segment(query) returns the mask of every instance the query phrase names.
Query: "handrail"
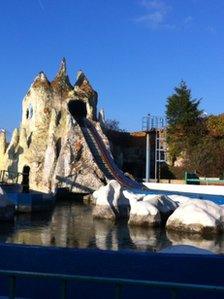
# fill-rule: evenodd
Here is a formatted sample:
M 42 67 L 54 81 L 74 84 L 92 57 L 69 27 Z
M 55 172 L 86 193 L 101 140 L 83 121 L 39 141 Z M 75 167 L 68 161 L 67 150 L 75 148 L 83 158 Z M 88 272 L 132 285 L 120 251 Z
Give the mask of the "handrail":
M 224 184 L 224 179 L 206 178 L 207 177 L 203 178 L 198 178 L 200 177 L 194 178 L 189 178 L 188 176 L 188 172 L 185 172 L 185 181 L 186 185 L 189 181 L 190 184 L 190 182 L 194 183 L 198 182 L 196 183 L 203 183 L 207 184 L 207 185 L 211 183 L 212 185 L 212 183 L 219 184 Z
M 217 183 L 224 183 L 224 180 L 222 180 L 208 179 L 204 178 L 206 179 L 200 179 L 188 178 L 187 181 L 198 182 L 203 182 L 212 183 L 210 182 Z
M 212 291 L 224 293 L 224 286 L 214 285 L 201 284 L 183 283 L 178 282 L 146 280 L 132 279 L 108 277 L 90 276 L 80 275 L 74 275 L 58 274 L 50 273 L 36 272 L 4 270 L 0 270 L 0 276 L 5 276 L 10 279 L 9 296 L 10 299 L 16 298 L 16 278 L 31 278 L 54 279 L 61 280 L 62 284 L 62 289 L 61 298 L 67 298 L 67 283 L 70 281 L 91 282 L 98 283 L 111 284 L 116 287 L 116 291 L 115 298 L 120 299 L 122 298 L 122 288 L 125 286 L 135 286 L 164 289 L 171 291 L 172 298 L 177 298 L 177 291 L 180 290 L 206 291 Z
M 7 181 L 7 180 L 11 180 L 15 183 L 18 183 L 19 177 L 19 176 L 23 176 L 23 173 L 13 171 L 1 170 L 0 171 L 0 183 L 6 183 Z M 9 175 L 14 175 L 15 175 L 14 177 L 10 178 Z M 5 173 L 6 175 L 7 173 L 8 177 L 5 177 Z M 5 178 L 7 179 L 5 180 L 4 180 Z

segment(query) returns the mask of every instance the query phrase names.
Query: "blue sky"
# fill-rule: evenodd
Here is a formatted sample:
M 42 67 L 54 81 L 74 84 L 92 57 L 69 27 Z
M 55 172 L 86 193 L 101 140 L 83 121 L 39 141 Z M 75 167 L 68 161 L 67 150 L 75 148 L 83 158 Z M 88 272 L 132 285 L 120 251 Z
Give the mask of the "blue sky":
M 192 90 L 193 97 L 202 98 L 201 107 L 208 113 L 218 114 L 224 111 L 224 1 L 220 0 L 96 0 L 8 0 L 1 1 L 0 18 L 0 82 L 0 127 L 5 128 L 10 131 L 19 124 L 21 116 L 21 104 L 27 90 L 38 72 L 43 70 L 51 81 L 55 77 L 61 57 L 65 56 L 68 64 L 68 70 L 71 82 L 75 82 L 76 73 L 80 68 L 84 71 L 99 95 L 99 108 L 104 108 L 107 118 L 119 120 L 121 127 L 128 130 L 141 130 L 141 117 L 149 113 L 160 115 L 164 113 L 167 96 L 171 95 L 174 87 L 183 79 Z

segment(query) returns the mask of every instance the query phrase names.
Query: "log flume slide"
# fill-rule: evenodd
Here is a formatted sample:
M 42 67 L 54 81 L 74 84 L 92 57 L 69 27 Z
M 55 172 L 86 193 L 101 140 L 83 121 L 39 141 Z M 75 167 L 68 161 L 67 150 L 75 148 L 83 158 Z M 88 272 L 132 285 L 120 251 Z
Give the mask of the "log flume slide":
M 107 149 L 104 142 L 101 137 L 94 125 L 91 121 L 83 117 L 79 124 L 81 128 L 86 141 L 95 161 L 108 180 L 114 179 L 118 181 L 123 187 L 130 189 L 145 189 L 145 186 L 126 176 L 119 168 L 115 163 L 110 153 Z

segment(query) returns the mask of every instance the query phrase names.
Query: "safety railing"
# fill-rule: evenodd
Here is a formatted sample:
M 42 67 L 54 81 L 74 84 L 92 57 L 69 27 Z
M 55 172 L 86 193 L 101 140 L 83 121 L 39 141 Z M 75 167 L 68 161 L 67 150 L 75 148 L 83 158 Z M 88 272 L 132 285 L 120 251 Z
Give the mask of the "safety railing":
M 17 184 L 19 180 L 20 176 L 24 175 L 23 174 L 18 172 L 8 171 L 4 170 L 0 170 L 0 183 L 11 184 Z
M 109 284 L 115 286 L 115 299 L 122 299 L 122 290 L 124 286 L 135 286 L 152 288 L 163 289 L 167 289 L 170 293 L 172 299 L 178 299 L 178 291 L 181 290 L 204 291 L 211 291 L 216 293 L 216 294 L 221 292 L 224 293 L 224 286 L 193 284 L 170 282 L 153 281 L 141 280 L 129 279 L 115 278 L 111 278 L 91 276 L 71 275 L 56 274 L 35 272 L 17 271 L 0 270 L 0 276 L 4 276 L 8 277 L 10 281 L 8 298 L 12 299 L 16 298 L 16 282 L 17 278 L 29 278 L 48 279 L 58 279 L 61 283 L 61 298 L 65 299 L 68 298 L 68 282 L 90 282 L 104 284 Z
M 188 184 L 196 184 L 201 185 L 199 184 L 206 185 L 224 185 L 224 181 L 223 179 L 213 178 L 205 178 L 207 177 L 202 178 L 197 176 L 196 173 L 191 173 L 185 172 L 185 183 Z
M 192 183 L 198 183 L 204 185 L 224 185 L 224 180 L 220 180 L 208 179 L 204 178 L 206 179 L 187 179 L 187 184 Z
M 156 116 L 148 114 L 148 115 L 142 118 L 142 131 L 144 131 L 148 132 L 152 130 L 162 130 L 166 129 L 167 125 L 167 118 L 164 116 Z

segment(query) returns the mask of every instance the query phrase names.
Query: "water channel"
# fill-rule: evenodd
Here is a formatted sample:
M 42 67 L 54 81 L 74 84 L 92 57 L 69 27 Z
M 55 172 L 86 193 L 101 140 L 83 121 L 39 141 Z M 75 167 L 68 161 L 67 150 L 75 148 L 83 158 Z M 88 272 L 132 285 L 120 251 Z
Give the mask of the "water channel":
M 153 229 L 129 226 L 125 223 L 114 223 L 110 221 L 93 219 L 92 214 L 92 206 L 65 200 L 67 201 L 57 201 L 56 205 L 53 211 L 46 213 L 36 213 L 31 215 L 27 214 L 20 214 L 15 217 L 14 223 L 1 223 L 0 230 L 0 242 L 5 243 L 28 244 L 46 246 L 52 246 L 76 248 L 96 248 L 104 250 L 121 250 L 125 249 L 143 251 L 159 251 L 173 245 L 189 245 L 212 251 L 219 254 L 224 254 L 224 236 L 215 237 L 204 239 L 197 235 L 185 235 L 178 233 L 174 233 L 168 232 L 164 229 Z

